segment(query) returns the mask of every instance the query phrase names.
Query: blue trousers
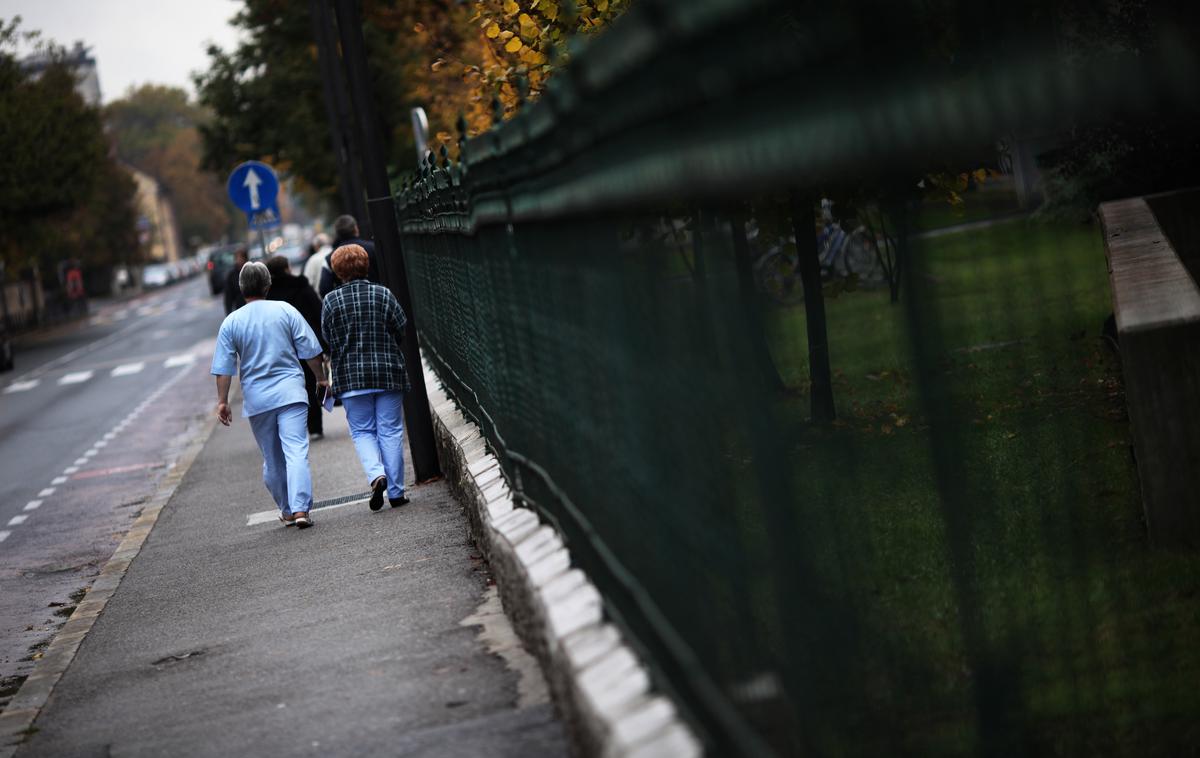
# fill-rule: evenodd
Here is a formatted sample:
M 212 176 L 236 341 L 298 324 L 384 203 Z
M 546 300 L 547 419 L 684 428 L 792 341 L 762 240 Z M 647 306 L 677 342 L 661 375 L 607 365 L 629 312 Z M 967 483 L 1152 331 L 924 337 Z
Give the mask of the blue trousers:
M 402 497 L 404 493 L 403 423 L 403 393 L 399 391 L 386 391 L 342 398 L 351 436 L 369 484 L 380 476 L 386 476 L 388 498 Z
M 308 459 L 308 436 L 307 425 L 308 407 L 306 403 L 294 403 L 249 417 L 249 421 L 263 458 L 263 481 L 278 507 L 285 516 L 291 513 L 307 512 L 312 504 L 312 482 Z

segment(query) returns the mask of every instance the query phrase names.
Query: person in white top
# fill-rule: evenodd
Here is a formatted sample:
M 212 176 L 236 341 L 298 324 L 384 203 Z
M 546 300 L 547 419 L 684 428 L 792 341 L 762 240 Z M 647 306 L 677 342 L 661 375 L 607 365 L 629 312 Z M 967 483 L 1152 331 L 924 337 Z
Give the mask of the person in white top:
M 329 236 L 319 232 L 312 240 L 311 249 L 315 250 L 306 261 L 303 270 L 303 275 L 312 286 L 314 291 L 319 291 L 322 269 L 327 267 L 327 258 L 331 248 Z

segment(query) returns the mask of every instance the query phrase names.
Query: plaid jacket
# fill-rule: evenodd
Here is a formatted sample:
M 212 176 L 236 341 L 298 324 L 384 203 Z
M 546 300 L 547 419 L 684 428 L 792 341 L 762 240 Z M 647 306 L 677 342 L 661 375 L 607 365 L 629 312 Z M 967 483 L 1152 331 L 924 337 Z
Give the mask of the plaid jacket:
M 409 391 L 411 387 L 400 346 L 407 320 L 402 308 L 393 294 L 385 287 L 358 278 L 330 291 L 322 304 L 321 329 L 331 354 L 333 391 L 338 394 L 353 390 L 372 389 Z

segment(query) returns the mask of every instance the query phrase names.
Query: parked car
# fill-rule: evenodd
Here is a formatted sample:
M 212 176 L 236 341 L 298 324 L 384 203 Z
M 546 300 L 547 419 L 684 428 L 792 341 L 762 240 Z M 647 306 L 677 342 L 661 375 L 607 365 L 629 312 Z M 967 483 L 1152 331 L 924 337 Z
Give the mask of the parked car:
M 153 263 L 144 266 L 142 274 L 142 285 L 146 288 L 151 288 L 165 286 L 169 284 L 173 281 L 173 268 L 174 264 L 166 263 Z
M 206 266 L 208 272 L 210 291 L 214 296 L 222 293 L 229 272 L 234 264 L 234 253 L 237 246 L 230 245 L 213 249 L 209 254 Z

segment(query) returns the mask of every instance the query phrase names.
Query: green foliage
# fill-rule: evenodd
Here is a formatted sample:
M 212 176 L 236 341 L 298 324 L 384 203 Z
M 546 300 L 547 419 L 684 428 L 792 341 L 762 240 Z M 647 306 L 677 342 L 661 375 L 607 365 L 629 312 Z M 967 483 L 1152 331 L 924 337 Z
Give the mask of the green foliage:
M 328 122 L 309 3 L 285 3 L 274 0 L 246 0 L 232 22 L 243 31 L 243 41 L 233 50 L 209 47 L 209 68 L 195 77 L 200 104 L 211 111 L 213 119 L 198 126 L 204 145 L 203 167 L 222 176 L 243 160 L 263 159 L 332 201 L 337 195 L 338 176 Z M 404 75 L 406 61 L 401 35 L 412 35 L 412 24 L 396 6 L 402 3 L 366 3 L 363 10 L 367 59 L 390 163 L 413 164 L 409 109 L 412 105 Z
M 5 170 L 0 173 L 0 254 L 10 268 L 76 257 L 87 263 L 107 262 L 129 254 L 133 230 L 133 184 L 112 161 L 98 110 L 85 104 L 75 90 L 75 78 L 57 46 L 46 42 L 40 49 L 50 62 L 35 78 L 24 72 L 16 56 L 15 46 L 19 37 L 17 20 L 0 23 L 0 150 L 5 157 Z

